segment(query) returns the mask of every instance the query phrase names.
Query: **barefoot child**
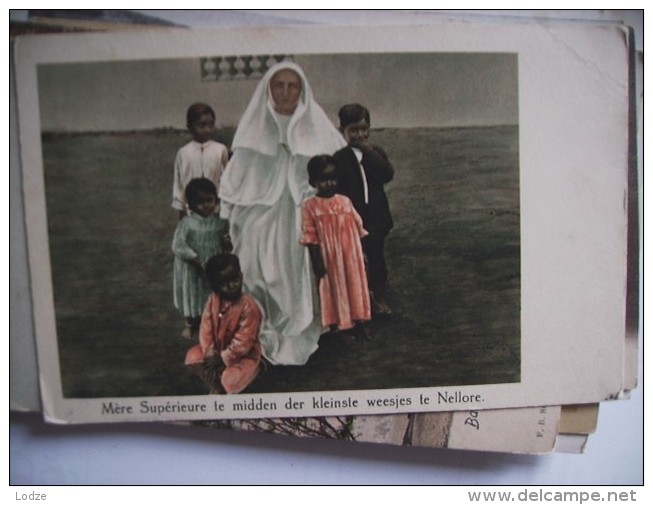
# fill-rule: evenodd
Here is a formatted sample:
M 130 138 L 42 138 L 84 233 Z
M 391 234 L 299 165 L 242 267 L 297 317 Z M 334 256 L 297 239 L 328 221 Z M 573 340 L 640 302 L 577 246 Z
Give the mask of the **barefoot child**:
M 384 252 L 384 242 L 393 225 L 389 204 L 383 187 L 394 178 L 394 170 L 385 152 L 379 147 L 369 143 L 370 125 L 370 114 L 367 108 L 359 104 L 349 104 L 342 107 L 339 111 L 340 130 L 349 145 L 334 154 L 338 168 L 338 192 L 350 198 L 355 208 L 362 218 L 364 228 L 370 233 L 363 241 L 363 249 L 367 258 L 368 282 L 372 297 L 372 309 L 375 314 L 388 315 L 392 313 L 386 299 L 386 288 L 388 273 Z
M 174 256 L 173 284 L 174 306 L 186 317 L 186 325 L 182 333 L 183 338 L 190 339 L 198 329 L 202 312 L 211 290 L 204 274 L 204 264 L 211 257 L 219 253 L 231 250 L 231 244 L 228 237 L 229 223 L 214 212 L 218 202 L 216 187 L 209 179 L 191 179 L 185 190 L 185 198 L 189 207 L 189 214 L 181 219 L 177 226 L 172 245 Z
M 365 269 L 364 257 L 361 245 L 361 237 L 367 235 L 360 217 L 347 197 L 335 193 L 337 185 L 336 166 L 334 158 L 328 155 L 320 155 L 310 159 L 308 163 L 309 183 L 317 190 L 317 194 L 304 202 L 302 226 L 304 234 L 300 242 L 308 247 L 314 272 L 319 281 L 319 288 L 323 325 L 335 329 L 348 330 L 354 327 L 357 335 L 369 338 L 364 322 L 370 319 L 370 301 Z
M 221 254 L 211 258 L 206 264 L 206 273 L 212 291 L 203 314 L 200 330 L 199 344 L 191 348 L 186 355 L 185 364 L 191 366 L 209 387 L 211 393 L 223 393 L 234 394 L 242 391 L 257 377 L 261 362 L 261 350 L 259 335 L 263 316 L 261 308 L 252 296 L 242 292 L 243 278 L 238 258 L 232 254 Z
M 194 103 L 187 109 L 187 127 L 192 136 L 192 140 L 177 151 L 175 162 L 172 198 L 172 207 L 178 210 L 180 219 L 188 213 L 188 203 L 184 196 L 185 187 L 192 178 L 209 178 L 215 185 L 219 189 L 221 175 L 228 160 L 228 147 L 211 139 L 215 133 L 215 114 L 212 108 L 204 103 Z

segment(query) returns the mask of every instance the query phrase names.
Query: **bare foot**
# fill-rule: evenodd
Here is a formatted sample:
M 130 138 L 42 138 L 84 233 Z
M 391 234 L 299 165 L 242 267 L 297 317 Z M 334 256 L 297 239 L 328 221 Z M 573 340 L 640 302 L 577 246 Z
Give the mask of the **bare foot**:
M 191 326 L 186 326 L 182 332 L 181 335 L 182 338 L 186 340 L 191 340 L 193 331 Z
M 370 291 L 370 297 L 372 313 L 373 315 L 386 316 L 392 315 L 392 311 L 387 302 L 383 296 L 378 296 L 374 295 L 374 293 Z
M 379 308 L 379 314 L 381 315 L 385 315 L 387 316 L 392 315 L 393 312 L 385 300 L 378 302 Z

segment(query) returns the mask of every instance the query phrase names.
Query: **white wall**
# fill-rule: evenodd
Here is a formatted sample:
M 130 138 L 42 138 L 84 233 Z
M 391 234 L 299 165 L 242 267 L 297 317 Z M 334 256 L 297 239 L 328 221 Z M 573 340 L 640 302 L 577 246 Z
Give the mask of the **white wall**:
M 344 103 L 357 101 L 366 105 L 371 110 L 373 127 L 446 126 L 465 126 L 513 124 L 518 123 L 517 58 L 515 54 L 457 54 L 435 53 L 411 54 L 392 54 L 302 55 L 294 58 L 305 70 L 316 98 L 335 122 L 338 108 Z M 185 128 L 185 109 L 194 101 L 206 101 L 215 108 L 219 126 L 235 126 L 248 102 L 258 80 L 218 81 L 201 82 L 200 59 L 182 59 L 46 65 L 39 66 L 39 90 L 42 130 L 47 131 L 120 131 L 169 127 Z

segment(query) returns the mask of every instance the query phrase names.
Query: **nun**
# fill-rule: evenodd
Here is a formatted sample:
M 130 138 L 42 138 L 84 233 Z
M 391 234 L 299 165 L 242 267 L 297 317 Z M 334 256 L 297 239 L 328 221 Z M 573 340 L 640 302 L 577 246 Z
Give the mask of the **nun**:
M 321 325 L 320 306 L 307 248 L 301 245 L 301 204 L 316 191 L 308 183 L 307 162 L 312 156 L 332 153 L 345 146 L 345 141 L 315 100 L 303 70 L 295 63 L 285 61 L 271 67 L 259 83 L 238 125 L 232 145 L 233 154 L 222 177 L 220 186 L 221 216 L 229 221 L 234 250 L 242 265 L 244 289 L 258 300 L 265 312 L 260 337 L 263 354 L 267 361 L 276 365 L 304 365 L 317 348 L 320 335 L 324 330 Z

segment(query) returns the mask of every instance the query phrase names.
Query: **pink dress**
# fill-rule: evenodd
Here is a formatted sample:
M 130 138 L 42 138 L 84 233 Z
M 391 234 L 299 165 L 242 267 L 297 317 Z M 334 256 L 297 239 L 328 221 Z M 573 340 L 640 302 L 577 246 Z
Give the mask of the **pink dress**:
M 362 220 L 347 197 L 337 194 L 330 198 L 312 197 L 304 202 L 302 217 L 303 236 L 300 242 L 305 245 L 319 243 L 327 273 L 320 281 L 319 290 L 322 315 L 323 326 L 337 325 L 340 329 L 350 329 L 356 321 L 363 321 L 371 319 L 370 302 L 361 238 L 369 234 L 363 227 Z

